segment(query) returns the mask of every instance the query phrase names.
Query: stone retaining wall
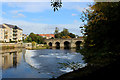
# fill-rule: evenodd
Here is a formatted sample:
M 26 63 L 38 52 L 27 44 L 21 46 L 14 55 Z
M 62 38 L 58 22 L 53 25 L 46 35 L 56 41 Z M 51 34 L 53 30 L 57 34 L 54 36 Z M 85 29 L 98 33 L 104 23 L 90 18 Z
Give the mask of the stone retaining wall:
M 0 43 L 0 47 L 5 46 L 14 46 L 16 48 L 22 47 L 21 48 L 26 46 L 22 43 Z

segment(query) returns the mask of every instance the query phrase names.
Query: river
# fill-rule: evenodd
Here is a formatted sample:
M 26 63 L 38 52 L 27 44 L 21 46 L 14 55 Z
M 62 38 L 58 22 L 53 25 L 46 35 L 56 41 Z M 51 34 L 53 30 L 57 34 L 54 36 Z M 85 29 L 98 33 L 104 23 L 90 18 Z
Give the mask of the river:
M 55 77 L 55 78 L 63 74 L 73 71 L 74 70 L 69 67 L 65 67 L 59 63 L 77 62 L 81 64 L 83 66 L 85 66 L 83 59 L 82 61 L 83 56 L 81 54 L 71 50 L 66 50 L 54 49 L 50 49 L 34 50 L 28 50 L 22 49 L 19 49 L 15 50 L 12 51 L 10 49 L 9 51 L 5 50 L 7 51 L 2 51 L 0 54 L 0 58 L 2 58 L 0 62 L 1 64 L 0 65 L 2 69 L 2 78 L 51 78 Z

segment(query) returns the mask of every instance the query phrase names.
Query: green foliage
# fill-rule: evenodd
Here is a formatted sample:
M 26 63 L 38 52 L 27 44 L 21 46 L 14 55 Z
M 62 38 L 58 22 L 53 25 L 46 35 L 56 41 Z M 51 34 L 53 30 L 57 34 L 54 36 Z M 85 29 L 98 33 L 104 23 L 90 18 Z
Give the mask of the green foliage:
M 44 38 L 40 36 L 33 33 L 29 33 L 31 34 L 23 41 L 26 42 L 30 42 L 34 41 L 39 44 L 45 43 L 44 42 Z
M 32 43 L 32 46 L 35 46 L 36 44 L 36 42 L 34 40 Z
M 58 34 L 59 32 L 58 26 L 57 28 L 56 26 L 54 34 Z
M 59 29 L 56 27 L 54 34 L 55 34 L 55 38 L 75 38 L 76 37 L 75 34 L 69 32 L 68 29 L 64 28 L 63 31 L 59 32 Z
M 119 34 L 118 33 L 120 29 L 119 24 L 120 26 L 120 9 L 119 11 L 120 6 L 120 2 L 104 2 L 106 3 L 102 2 L 97 2 L 93 5 L 90 5 L 91 8 L 87 10 L 85 11 L 87 12 L 83 12 L 83 15 L 81 19 L 86 23 L 86 22 L 88 23 L 83 26 L 84 28 L 84 43 L 85 41 L 84 46 L 83 50 L 82 48 L 82 53 L 85 57 L 86 62 L 92 62 L 94 58 L 94 62 L 95 60 L 100 61 L 101 58 L 99 57 L 104 57 L 102 56 L 107 53 L 108 56 L 110 53 L 114 53 L 112 55 L 114 56 L 115 55 L 119 53 L 120 53 L 120 42 L 118 38 L 119 38 Z M 110 59 L 111 56 L 110 56 L 108 57 L 106 58 L 109 59 Z M 82 26 L 81 28 L 83 29 Z M 99 58 L 99 60 L 97 59 Z
M 45 45 L 46 49 L 49 49 L 49 46 L 47 45 Z
M 75 38 L 77 36 L 75 34 L 71 33 L 70 32 L 68 36 L 72 37 L 70 38 Z
M 51 0 L 51 5 L 53 8 L 55 13 L 55 11 L 59 11 L 57 10 L 62 7 L 62 3 L 61 0 Z

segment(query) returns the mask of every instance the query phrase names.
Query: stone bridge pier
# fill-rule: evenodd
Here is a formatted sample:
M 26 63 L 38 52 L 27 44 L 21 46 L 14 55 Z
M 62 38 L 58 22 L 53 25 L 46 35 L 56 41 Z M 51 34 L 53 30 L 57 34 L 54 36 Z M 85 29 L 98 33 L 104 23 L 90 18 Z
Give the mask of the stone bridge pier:
M 80 48 L 81 44 L 83 41 L 83 39 L 81 38 L 75 38 L 71 39 L 46 39 L 45 41 L 47 45 L 49 45 L 50 48 L 59 48 L 57 49 L 62 48 L 66 49 L 75 48 Z

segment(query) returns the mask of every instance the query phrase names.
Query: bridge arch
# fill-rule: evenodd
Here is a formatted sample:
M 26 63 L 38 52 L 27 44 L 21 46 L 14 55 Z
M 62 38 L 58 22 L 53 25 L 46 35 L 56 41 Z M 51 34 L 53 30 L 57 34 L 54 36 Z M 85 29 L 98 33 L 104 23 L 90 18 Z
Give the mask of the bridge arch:
M 51 49 L 53 44 L 52 43 L 52 42 L 49 42 L 48 44 Z
M 75 42 L 76 48 L 76 49 L 80 49 L 80 43 L 81 45 L 82 41 L 77 41 Z
M 68 41 L 64 41 L 64 49 L 70 49 L 71 47 L 71 43 Z
M 57 42 L 55 43 L 56 47 L 55 45 L 56 49 L 60 49 L 60 42 Z
M 50 46 L 52 48 L 60 48 L 58 47 L 62 48 L 67 49 L 73 48 L 77 48 L 76 47 L 80 49 L 80 45 L 82 41 L 83 43 L 83 39 L 81 38 L 73 38 L 71 39 L 45 39 L 45 41 L 49 47 Z

